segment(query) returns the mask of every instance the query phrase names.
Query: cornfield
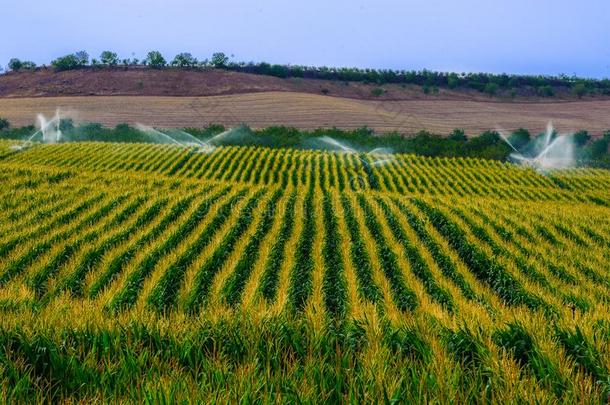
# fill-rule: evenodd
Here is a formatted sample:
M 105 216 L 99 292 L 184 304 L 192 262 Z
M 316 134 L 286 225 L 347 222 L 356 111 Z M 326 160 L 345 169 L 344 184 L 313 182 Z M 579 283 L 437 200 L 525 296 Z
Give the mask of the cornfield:
M 502 162 L 459 158 L 427 158 L 410 155 L 378 155 L 248 147 L 219 147 L 212 153 L 167 145 L 92 143 L 37 145 L 17 152 L 6 142 L 0 144 L 0 367 L 0 392 L 3 402 L 92 401 L 164 403 L 196 399 L 221 402 L 451 402 L 604 403 L 610 391 L 610 172 L 599 169 L 571 169 L 544 174 Z

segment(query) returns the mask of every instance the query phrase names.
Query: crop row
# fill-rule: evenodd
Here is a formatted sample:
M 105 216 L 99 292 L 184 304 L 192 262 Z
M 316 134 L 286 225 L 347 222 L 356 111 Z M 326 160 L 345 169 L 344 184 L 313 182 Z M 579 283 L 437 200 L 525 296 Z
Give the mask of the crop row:
M 7 157 L 3 160 L 4 164 L 33 164 L 51 167 L 113 172 L 145 172 L 180 178 L 204 179 L 272 185 L 276 184 L 298 186 L 306 185 L 308 173 L 312 169 L 317 183 L 324 189 L 331 187 L 340 191 L 370 189 L 406 194 L 450 195 L 455 196 L 485 196 L 523 200 L 535 200 L 552 201 L 556 200 L 593 202 L 608 205 L 608 198 L 598 192 L 610 186 L 610 178 L 605 171 L 589 169 L 544 176 L 530 169 L 522 169 L 497 162 L 463 158 L 429 158 L 406 155 L 379 155 L 305 151 L 254 147 L 222 147 L 206 153 L 194 149 L 164 145 L 84 143 L 80 144 L 39 145 Z

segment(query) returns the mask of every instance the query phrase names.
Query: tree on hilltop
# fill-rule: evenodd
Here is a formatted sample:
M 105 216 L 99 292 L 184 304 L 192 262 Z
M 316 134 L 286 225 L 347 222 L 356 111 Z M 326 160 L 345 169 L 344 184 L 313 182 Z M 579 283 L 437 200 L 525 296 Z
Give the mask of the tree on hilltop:
M 10 58 L 8 65 L 9 69 L 13 71 L 17 71 L 21 69 L 23 65 L 23 63 L 20 59 L 16 58 L 12 58 L 11 60 Z
M 167 63 L 165 59 L 159 51 L 150 51 L 147 55 L 146 59 L 144 60 L 145 64 L 153 68 L 158 69 L 164 67 L 168 64 Z
M 192 54 L 187 52 L 183 52 L 175 56 L 171 63 L 172 66 L 183 67 L 194 67 L 198 65 L 198 62 L 196 58 L 192 56 Z
M 74 55 L 76 59 L 79 66 L 85 66 L 89 64 L 89 54 L 85 51 L 79 51 L 74 54 Z
M 102 64 L 110 66 L 115 66 L 119 63 L 119 59 L 117 53 L 110 51 L 103 51 L 100 55 L 100 60 Z
M 223 52 L 217 52 L 212 55 L 211 61 L 211 65 L 217 68 L 223 68 L 227 66 L 229 59 Z
M 59 71 L 76 69 L 80 67 L 86 66 L 89 62 L 89 54 L 85 51 L 81 51 L 60 57 L 52 61 L 51 63 L 54 68 Z
M 13 71 L 26 70 L 33 70 L 36 68 L 36 64 L 34 62 L 30 61 L 21 61 L 21 60 L 17 58 L 14 58 L 10 59 L 8 64 L 8 68 Z

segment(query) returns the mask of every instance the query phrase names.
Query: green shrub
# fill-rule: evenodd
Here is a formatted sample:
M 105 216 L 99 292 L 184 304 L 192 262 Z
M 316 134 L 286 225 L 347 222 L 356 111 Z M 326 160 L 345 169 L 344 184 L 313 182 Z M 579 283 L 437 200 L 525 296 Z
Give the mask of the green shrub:
M 529 143 L 531 139 L 531 135 L 528 130 L 523 128 L 519 128 L 510 134 L 509 139 L 511 143 L 516 149 L 520 149 L 525 146 Z
M 198 63 L 197 59 L 190 54 L 191 53 L 183 52 L 185 53 L 181 53 L 177 54 L 171 63 L 172 66 L 174 66 L 186 68 L 196 67 Z
M 100 60 L 102 64 L 110 66 L 116 66 L 119 62 L 119 60 L 117 54 L 113 52 L 109 51 L 103 51 L 100 55 Z
M 591 135 L 585 130 L 580 130 L 573 134 L 574 141 L 577 147 L 582 147 L 586 145 L 590 140 L 591 139 Z
M 544 97 L 551 97 L 555 95 L 555 92 L 552 86 L 548 85 L 544 85 L 537 88 L 537 94 Z
M 84 66 L 82 54 L 80 58 L 75 54 L 69 54 L 56 59 L 51 62 L 52 66 L 58 71 L 72 70 Z
M 572 88 L 572 93 L 578 97 L 579 98 L 581 98 L 588 93 L 587 88 L 585 84 L 581 82 L 575 84 Z
M 384 94 L 385 92 L 384 88 L 376 87 L 371 90 L 371 94 L 376 97 L 378 97 Z
M 210 60 L 211 65 L 217 68 L 225 68 L 229 62 L 229 58 L 222 52 L 217 52 L 212 55 L 211 62 Z
M 9 130 L 10 128 L 10 122 L 5 118 L 0 118 L 0 130 Z
M 499 85 L 495 83 L 490 83 L 492 82 L 485 84 L 484 91 L 485 93 L 491 96 L 493 96 L 497 93 L 499 89 Z
M 145 62 L 146 65 L 156 69 L 159 69 L 165 67 L 167 63 L 165 59 L 159 51 L 150 51 L 147 55 Z

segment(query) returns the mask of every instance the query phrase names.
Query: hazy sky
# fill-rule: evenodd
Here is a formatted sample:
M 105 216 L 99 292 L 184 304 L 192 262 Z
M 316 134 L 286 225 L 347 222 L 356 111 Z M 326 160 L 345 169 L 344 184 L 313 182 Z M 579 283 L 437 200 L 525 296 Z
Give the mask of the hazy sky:
M 235 55 L 235 60 L 314 65 L 470 71 L 549 74 L 576 74 L 580 76 L 610 77 L 610 0 L 461 0 L 366 0 L 309 0 L 305 1 L 273 0 L 254 1 L 238 0 L 203 1 L 189 0 L 2 0 L 0 31 L 0 65 L 7 65 L 10 56 L 45 63 L 58 56 L 83 49 L 94 57 L 107 48 L 118 52 L 120 57 L 143 57 L 149 50 L 158 49 L 170 60 L 177 52 L 188 51 L 202 60 L 218 50 Z

